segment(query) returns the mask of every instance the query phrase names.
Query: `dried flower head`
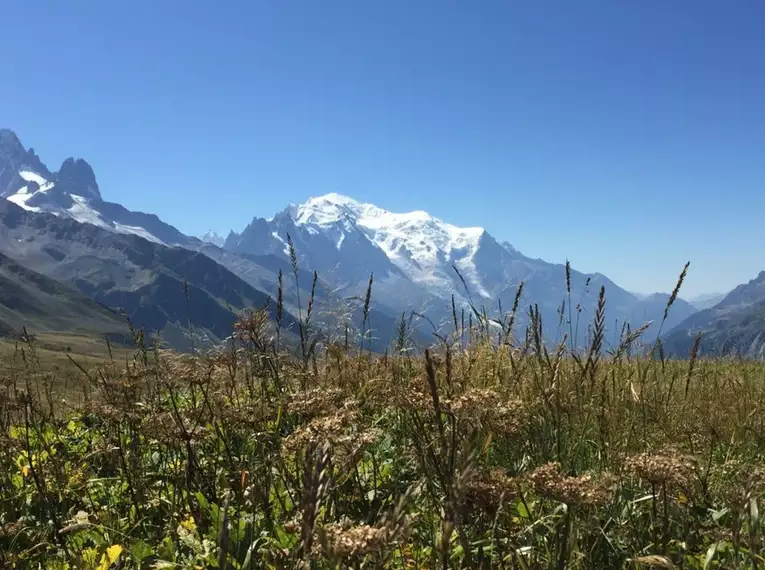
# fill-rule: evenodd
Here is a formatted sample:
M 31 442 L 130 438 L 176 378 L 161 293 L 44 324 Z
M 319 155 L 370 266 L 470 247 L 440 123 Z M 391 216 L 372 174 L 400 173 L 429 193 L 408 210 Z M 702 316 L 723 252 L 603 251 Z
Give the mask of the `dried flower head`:
M 463 495 L 467 506 L 476 509 L 495 512 L 501 502 L 517 495 L 518 491 L 518 480 L 508 476 L 504 469 L 496 468 L 487 473 L 477 473 L 464 484 Z
M 687 486 L 693 473 L 695 465 L 691 458 L 669 452 L 659 454 L 643 453 L 628 458 L 625 463 L 627 471 L 643 480 L 655 485 L 670 485 Z
M 489 389 L 469 389 L 464 394 L 445 404 L 457 418 L 471 423 L 481 421 L 497 434 L 503 436 L 509 436 L 517 434 L 523 425 L 523 416 L 524 406 L 518 400 L 505 399 L 496 391 Z
M 540 467 L 528 475 L 529 480 L 537 493 L 542 496 L 548 497 L 570 505 L 599 505 L 608 502 L 612 496 L 615 479 L 610 473 L 602 473 L 594 480 L 590 474 L 568 477 L 561 474 L 559 463 L 551 462 Z
M 339 389 L 335 388 L 325 388 L 321 387 L 301 392 L 293 396 L 287 403 L 287 409 L 289 412 L 308 417 L 314 417 L 331 413 L 337 410 L 342 404 L 344 396 L 343 392 Z
M 353 401 L 349 401 L 339 410 L 334 414 L 330 416 L 313 418 L 307 425 L 300 427 L 284 440 L 284 447 L 287 452 L 295 452 L 313 443 L 328 441 L 335 444 L 344 442 L 343 437 L 348 429 L 357 425 L 361 416 L 357 403 Z
M 0 539 L 7 538 L 13 538 L 22 531 L 24 527 L 24 523 L 17 521 L 9 522 L 3 525 L 0 525 Z
M 321 540 L 322 548 L 331 556 L 345 558 L 365 555 L 384 551 L 389 541 L 389 530 L 385 527 L 379 527 L 363 524 L 352 526 L 348 526 L 341 524 L 334 524 L 324 527 L 321 531 Z
M 433 402 L 431 393 L 427 383 L 424 378 L 419 377 L 412 380 L 408 385 L 397 391 L 394 401 L 396 405 L 404 409 L 426 414 L 433 413 Z

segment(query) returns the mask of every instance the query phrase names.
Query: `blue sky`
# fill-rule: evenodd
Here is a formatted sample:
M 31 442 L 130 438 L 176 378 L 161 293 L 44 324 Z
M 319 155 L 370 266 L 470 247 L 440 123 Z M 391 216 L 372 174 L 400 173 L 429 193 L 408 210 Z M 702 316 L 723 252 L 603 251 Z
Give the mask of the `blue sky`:
M 670 290 L 685 260 L 692 263 L 685 296 L 731 288 L 765 269 L 761 239 L 765 208 L 765 4 L 760 0 L 715 1 L 695 0 L 546 0 L 457 2 L 452 0 L 186 1 L 23 0 L 4 4 L 1 42 L 0 126 L 10 127 L 54 169 L 69 155 L 84 157 L 94 166 L 105 199 L 156 214 L 190 234 L 243 228 L 254 216 L 269 216 L 289 203 L 334 190 L 397 212 L 422 208 L 457 225 L 481 225 L 530 256 L 562 262 L 567 256 L 579 270 L 603 272 L 624 287 L 638 291 Z

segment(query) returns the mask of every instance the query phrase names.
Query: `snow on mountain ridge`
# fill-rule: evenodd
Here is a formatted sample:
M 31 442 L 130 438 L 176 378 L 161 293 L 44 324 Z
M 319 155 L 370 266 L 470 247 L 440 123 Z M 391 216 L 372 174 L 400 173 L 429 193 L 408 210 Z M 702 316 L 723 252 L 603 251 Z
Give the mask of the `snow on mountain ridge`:
M 23 170 L 19 171 L 19 175 L 27 182 L 35 182 L 39 185 L 42 186 L 46 184 L 50 184 L 50 182 L 38 173 Z
M 223 247 L 225 239 L 216 232 L 212 230 L 208 230 L 205 234 L 200 237 L 201 242 L 209 243 L 218 247 Z
M 28 211 L 49 213 L 61 217 L 69 217 L 78 222 L 95 225 L 116 233 L 133 234 L 160 244 L 180 245 L 195 241 L 153 215 L 130 211 L 118 204 L 107 202 L 102 199 L 94 171 L 84 159 L 66 158 L 57 172 L 49 170 L 40 160 L 32 149 L 27 150 L 12 130 L 0 128 L 0 196 Z
M 27 183 L 12 194 L 7 197 L 8 200 L 29 211 L 39 212 L 41 208 L 27 204 L 28 201 L 33 200 L 38 193 L 44 194 L 54 187 L 54 183 L 37 173 L 23 170 L 18 172 L 21 179 Z
M 455 275 L 452 264 L 456 266 L 475 292 L 484 297 L 490 297 L 481 281 L 474 259 L 482 237 L 487 232 L 481 227 L 457 227 L 420 210 L 404 213 L 394 213 L 371 204 L 362 203 L 340 194 L 331 193 L 326 195 L 311 198 L 303 204 L 289 207 L 286 211 L 297 225 L 305 227 L 308 232 L 319 230 L 331 234 L 339 250 L 352 226 L 356 227 L 373 243 L 382 250 L 389 259 L 393 263 L 414 281 L 445 291 L 453 291 Z

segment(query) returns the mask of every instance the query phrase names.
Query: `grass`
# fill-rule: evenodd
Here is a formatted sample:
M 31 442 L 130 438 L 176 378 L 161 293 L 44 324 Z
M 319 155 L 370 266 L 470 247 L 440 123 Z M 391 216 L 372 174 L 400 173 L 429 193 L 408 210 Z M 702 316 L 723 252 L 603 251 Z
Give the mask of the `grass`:
M 678 361 L 631 356 L 637 333 L 624 333 L 620 347 L 608 354 L 602 347 L 605 299 L 602 295 L 586 351 L 569 352 L 566 336 L 553 350 L 546 347 L 533 315 L 523 342 L 515 341 L 512 317 L 491 322 L 475 310 L 471 328 L 455 315 L 453 330 L 423 354 L 407 344 L 407 321 L 403 318 L 399 337 L 388 354 L 373 355 L 360 343 L 318 341 L 310 326 L 301 327 L 298 355 L 284 354 L 277 344 L 280 333 L 262 312 L 242 316 L 229 346 L 205 354 L 179 355 L 139 346 L 130 359 L 93 360 L 79 370 L 81 393 L 62 402 L 31 346 L 23 368 L 4 373 L 0 389 L 0 568 L 509 568 L 764 568 L 760 506 L 765 495 L 765 366 L 756 363 L 697 359 Z
M 64 333 L 53 333 L 46 332 L 36 334 L 36 354 L 43 369 L 51 371 L 72 366 L 71 360 L 67 357 L 67 353 L 79 362 L 86 365 L 106 362 L 109 358 L 109 347 L 105 340 L 91 335 L 84 335 Z M 15 340 L 7 339 L 0 339 L 0 365 L 8 366 L 11 361 L 21 357 L 20 350 L 26 344 Z M 117 345 L 111 345 L 113 357 L 122 359 L 133 351 Z

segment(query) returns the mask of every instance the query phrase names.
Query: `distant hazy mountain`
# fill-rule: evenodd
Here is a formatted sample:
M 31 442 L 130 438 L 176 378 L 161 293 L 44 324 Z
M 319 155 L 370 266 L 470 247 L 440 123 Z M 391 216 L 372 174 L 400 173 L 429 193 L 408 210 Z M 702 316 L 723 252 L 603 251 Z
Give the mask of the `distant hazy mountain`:
M 208 230 L 200 239 L 202 241 L 219 247 L 223 247 L 226 239 L 222 237 L 212 230 Z
M 345 294 L 363 295 L 370 273 L 374 273 L 373 299 L 396 311 L 413 309 L 428 314 L 439 323 L 451 322 L 451 296 L 461 308 L 471 301 L 476 307 L 485 306 L 490 311 L 497 311 L 500 303 L 505 311 L 511 307 L 518 285 L 524 281 L 523 307 L 537 304 L 551 335 L 571 330 L 578 321 L 581 332 L 578 338 L 585 339 L 588 320 L 593 316 L 598 290 L 602 284 L 606 288 L 608 327 L 613 332 L 626 321 L 637 327 L 645 320 L 661 321 L 664 308 L 654 295 L 641 299 L 619 287 L 601 274 L 586 274 L 571 270 L 571 312 L 565 307 L 561 317 L 561 304 L 568 301 L 565 266 L 527 257 L 506 242 L 500 242 L 480 227 L 461 228 L 438 219 L 422 211 L 398 214 L 336 194 L 328 194 L 285 209 L 269 219 L 256 218 L 239 234 L 231 232 L 223 248 L 238 254 L 269 254 L 284 258 L 289 255 L 287 236 L 291 238 L 302 266 L 317 270 L 333 287 Z M 677 303 L 671 318 L 682 320 L 695 310 L 686 303 Z M 571 315 L 572 327 L 565 323 Z
M 754 279 L 737 287 L 712 307 L 694 314 L 671 330 L 664 341 L 666 351 L 679 356 L 688 356 L 697 334 L 701 333 L 700 351 L 702 355 L 715 356 L 726 355 L 760 359 L 765 358 L 765 270 Z
M 32 334 L 45 331 L 105 335 L 118 340 L 126 340 L 129 336 L 125 321 L 119 314 L 64 285 L 20 265 L 8 257 L 0 254 L 0 335 L 6 336 L 19 333 L 24 326 Z
M 727 293 L 711 293 L 709 294 L 704 294 L 688 299 L 688 302 L 699 310 L 710 308 L 722 301 L 726 297 Z

